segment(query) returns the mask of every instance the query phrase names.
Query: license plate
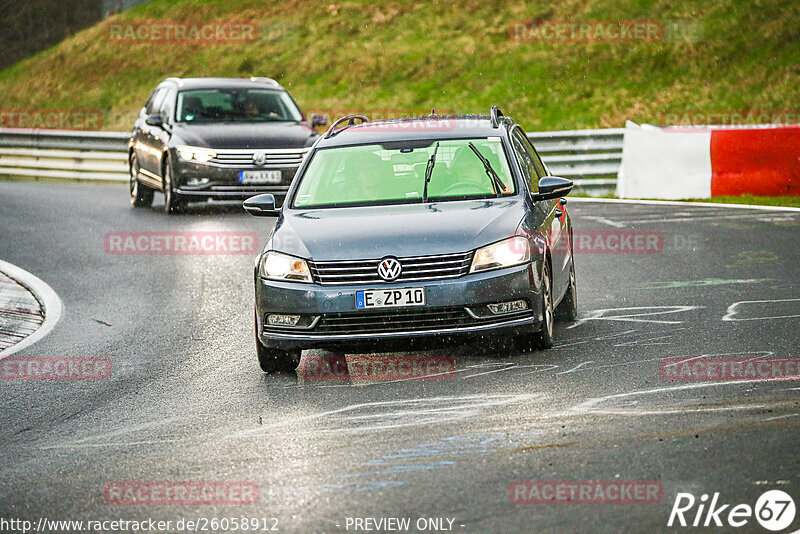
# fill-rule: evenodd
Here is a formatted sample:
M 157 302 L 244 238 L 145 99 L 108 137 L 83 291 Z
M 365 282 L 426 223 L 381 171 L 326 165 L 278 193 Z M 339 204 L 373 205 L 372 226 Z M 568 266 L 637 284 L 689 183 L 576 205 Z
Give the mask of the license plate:
M 239 171 L 239 182 L 243 184 L 279 184 L 282 180 L 282 171 L 278 170 L 258 170 L 254 171 Z
M 356 292 L 356 309 L 379 308 L 397 307 L 410 306 L 425 306 L 425 292 L 424 288 L 402 288 L 400 289 L 372 290 L 361 290 Z

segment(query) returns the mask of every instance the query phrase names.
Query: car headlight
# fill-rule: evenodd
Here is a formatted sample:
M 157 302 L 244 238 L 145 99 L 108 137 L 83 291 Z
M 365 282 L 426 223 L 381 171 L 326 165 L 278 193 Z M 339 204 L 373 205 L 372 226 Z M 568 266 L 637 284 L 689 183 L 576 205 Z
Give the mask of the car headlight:
M 531 254 L 530 245 L 526 237 L 516 236 L 481 248 L 476 251 L 470 270 L 470 272 L 478 272 L 520 265 L 531 261 Z
M 261 277 L 270 279 L 295 281 L 312 283 L 312 279 L 308 265 L 305 260 L 277 252 L 273 251 L 269 251 L 262 257 L 259 272 Z
M 187 146 L 179 146 L 177 149 L 178 154 L 182 160 L 188 161 L 192 161 L 201 163 L 205 163 L 217 155 L 216 152 L 203 148 Z

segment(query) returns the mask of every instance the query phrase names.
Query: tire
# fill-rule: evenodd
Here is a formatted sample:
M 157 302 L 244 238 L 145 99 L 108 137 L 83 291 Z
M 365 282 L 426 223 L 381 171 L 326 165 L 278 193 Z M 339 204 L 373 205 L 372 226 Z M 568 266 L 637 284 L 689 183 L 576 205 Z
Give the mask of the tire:
M 547 349 L 552 348 L 554 339 L 553 332 L 554 313 L 553 309 L 552 288 L 552 280 L 549 262 L 545 259 L 543 271 L 542 301 L 543 318 L 540 331 L 520 337 L 517 339 L 519 348 L 523 350 L 542 349 Z
M 130 154 L 129 163 L 129 182 L 130 202 L 133 207 L 148 207 L 152 205 L 154 194 L 154 190 L 141 184 L 138 179 L 138 175 L 139 167 L 135 152 Z
M 577 287 L 574 263 L 573 259 L 571 266 L 569 276 L 569 285 L 566 293 L 556 310 L 556 318 L 565 321 L 573 321 L 577 318 L 578 310 Z
M 301 350 L 281 350 L 264 347 L 258 338 L 257 323 L 256 321 L 256 335 L 255 339 L 257 356 L 261 370 L 265 373 L 289 373 L 294 372 L 300 363 Z
M 186 203 L 175 193 L 173 183 L 171 162 L 168 155 L 164 159 L 162 174 L 163 189 L 165 199 L 164 202 L 164 211 L 168 214 L 173 214 L 181 211 Z

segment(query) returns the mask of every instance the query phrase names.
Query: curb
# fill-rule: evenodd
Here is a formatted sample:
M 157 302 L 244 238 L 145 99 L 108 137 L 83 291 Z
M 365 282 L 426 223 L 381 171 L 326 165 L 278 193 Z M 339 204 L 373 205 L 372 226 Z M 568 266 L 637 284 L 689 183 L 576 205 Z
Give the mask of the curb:
M 10 263 L 0 260 L 0 271 L 20 284 L 30 291 L 43 308 L 44 320 L 37 330 L 19 342 L 0 351 L 0 360 L 29 346 L 43 338 L 56 326 L 62 315 L 63 307 L 61 300 L 52 288 L 46 283 L 32 274 Z

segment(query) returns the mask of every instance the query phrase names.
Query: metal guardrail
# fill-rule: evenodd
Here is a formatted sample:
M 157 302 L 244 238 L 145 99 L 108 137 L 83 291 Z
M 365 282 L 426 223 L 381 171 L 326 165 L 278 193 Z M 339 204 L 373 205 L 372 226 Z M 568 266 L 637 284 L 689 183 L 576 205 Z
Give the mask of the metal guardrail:
M 128 181 L 126 149 L 130 134 L 123 132 L 100 132 L 6 129 L 0 128 L 0 174 L 56 178 L 117 180 Z M 530 133 L 529 137 L 551 172 L 574 180 L 577 190 L 593 195 L 602 195 L 613 191 L 621 162 L 624 128 L 613 129 L 577 130 Z

